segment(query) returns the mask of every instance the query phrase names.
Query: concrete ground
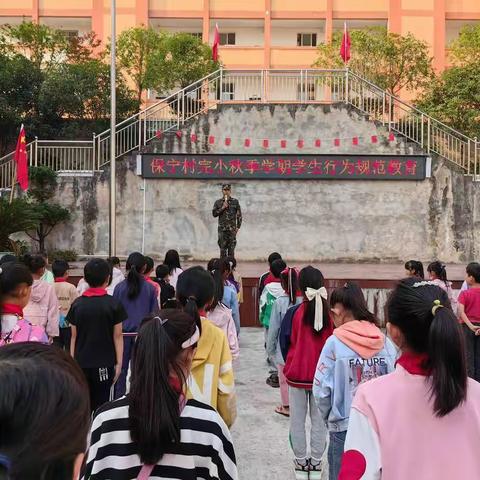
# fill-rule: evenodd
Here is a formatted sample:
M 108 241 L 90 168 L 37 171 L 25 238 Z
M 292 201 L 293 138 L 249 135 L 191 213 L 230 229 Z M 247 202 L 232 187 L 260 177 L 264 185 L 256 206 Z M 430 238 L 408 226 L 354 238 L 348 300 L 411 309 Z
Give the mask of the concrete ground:
M 240 338 L 240 357 L 234 366 L 236 384 L 238 417 L 232 429 L 232 434 L 235 446 L 240 480 L 289 480 L 294 479 L 293 466 L 293 457 L 288 441 L 289 419 L 274 412 L 274 407 L 280 403 L 280 396 L 279 389 L 274 389 L 265 383 L 268 373 L 263 346 L 264 338 L 263 330 L 259 328 L 242 328 Z M 328 480 L 326 463 L 324 458 L 324 473 L 322 480 Z

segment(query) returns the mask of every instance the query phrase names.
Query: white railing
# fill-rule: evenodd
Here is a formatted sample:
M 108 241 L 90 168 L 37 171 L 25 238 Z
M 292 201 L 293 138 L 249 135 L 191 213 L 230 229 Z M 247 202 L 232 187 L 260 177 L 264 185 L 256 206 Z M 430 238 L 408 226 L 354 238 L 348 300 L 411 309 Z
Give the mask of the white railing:
M 418 144 L 428 153 L 437 153 L 460 167 L 469 175 L 480 176 L 480 143 L 451 128 L 383 90 L 367 80 L 347 70 L 328 70 L 314 69 L 292 70 L 224 70 L 220 69 L 139 112 L 118 124 L 116 130 L 116 158 L 120 157 L 134 150 L 140 150 L 160 133 L 180 129 L 188 120 L 216 107 L 220 103 L 342 103 L 351 105 L 368 116 L 373 121 L 380 122 L 387 128 Z M 36 139 L 28 145 L 30 165 L 47 165 L 59 172 L 92 172 L 100 170 L 110 160 L 110 129 L 93 136 L 92 141 L 49 141 Z M 13 152 L 0 159 L 0 188 L 10 188 L 13 176 Z

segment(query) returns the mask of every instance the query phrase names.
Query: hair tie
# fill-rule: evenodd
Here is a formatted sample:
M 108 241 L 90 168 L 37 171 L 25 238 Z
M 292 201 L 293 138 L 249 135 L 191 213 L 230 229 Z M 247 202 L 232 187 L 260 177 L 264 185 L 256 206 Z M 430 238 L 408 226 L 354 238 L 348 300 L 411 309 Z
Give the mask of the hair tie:
M 439 308 L 443 308 L 444 307 L 438 299 L 433 302 L 434 307 L 433 305 L 431 312 L 432 310 L 432 314 L 434 317 L 436 313 Z
M 192 295 L 188 297 L 187 300 L 188 301 L 192 301 L 196 303 L 197 301 L 196 297 L 193 295 Z
M 188 339 L 183 342 L 181 346 L 182 346 L 182 349 L 186 349 L 192 346 L 196 343 L 197 343 L 200 337 L 200 332 L 198 326 L 196 326 L 193 335 Z
M 3 272 L 3 270 L 0 266 L 0 276 Z
M 158 320 L 163 327 L 164 325 L 168 320 L 168 319 L 169 318 L 165 319 L 160 318 L 162 317 L 156 316 L 155 315 L 154 320 L 158 319 Z
M 11 462 L 8 456 L 0 453 L 0 465 L 2 465 L 7 470 L 7 474 L 10 471 L 11 467 Z M 1 272 L 1 267 L 0 269 L 0 274 Z

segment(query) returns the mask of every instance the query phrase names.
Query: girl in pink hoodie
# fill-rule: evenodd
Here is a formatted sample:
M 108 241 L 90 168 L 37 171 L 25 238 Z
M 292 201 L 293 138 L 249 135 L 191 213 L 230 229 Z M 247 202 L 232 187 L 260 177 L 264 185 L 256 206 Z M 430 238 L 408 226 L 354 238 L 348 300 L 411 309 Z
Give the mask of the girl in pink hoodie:
M 438 287 L 411 277 L 400 282 L 389 299 L 387 328 L 392 339 L 402 352 L 394 372 L 367 382 L 359 386 L 352 406 L 339 480 L 433 480 L 478 479 L 480 470 L 480 456 L 477 451 L 480 437 L 480 384 L 467 378 L 462 333 L 449 304 L 446 292 Z
M 54 337 L 59 337 L 59 305 L 54 286 L 41 279 L 45 272 L 46 262 L 43 256 L 39 255 L 30 255 L 26 254 L 23 260 L 25 264 L 29 269 L 32 274 L 33 282 L 30 300 L 24 310 L 25 315 L 33 325 L 37 325 L 42 326 L 45 330 L 51 343 Z

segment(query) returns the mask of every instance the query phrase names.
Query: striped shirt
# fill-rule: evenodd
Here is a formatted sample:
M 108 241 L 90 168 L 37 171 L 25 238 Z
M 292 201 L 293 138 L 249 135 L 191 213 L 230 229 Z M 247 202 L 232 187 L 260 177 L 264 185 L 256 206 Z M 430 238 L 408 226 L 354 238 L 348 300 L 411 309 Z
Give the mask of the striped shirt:
M 213 408 L 195 400 L 188 400 L 181 414 L 180 421 L 180 442 L 172 444 L 150 474 L 150 479 L 178 479 L 193 480 L 200 479 L 237 480 L 238 477 L 234 450 L 229 430 L 220 416 Z M 91 435 L 84 480 L 136 480 L 143 465 L 138 454 L 136 445 L 131 439 L 129 425 L 127 396 L 108 403 L 98 410 L 91 427 Z

